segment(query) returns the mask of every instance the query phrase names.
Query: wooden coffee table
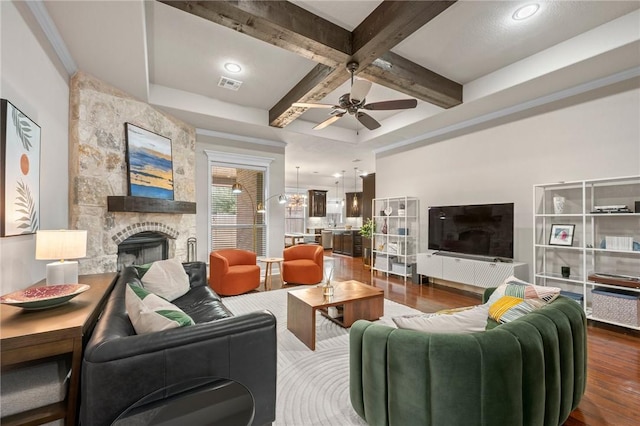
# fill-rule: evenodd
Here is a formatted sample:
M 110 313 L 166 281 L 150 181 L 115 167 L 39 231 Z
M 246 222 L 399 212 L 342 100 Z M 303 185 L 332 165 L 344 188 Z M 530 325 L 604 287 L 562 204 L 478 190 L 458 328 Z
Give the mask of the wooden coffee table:
M 358 319 L 375 320 L 383 315 L 383 309 L 384 294 L 383 290 L 355 281 L 349 281 L 333 283 L 335 294 L 331 297 L 325 297 L 321 286 L 298 290 L 289 291 L 287 297 L 287 328 L 299 339 L 312 350 L 315 350 L 316 336 L 316 311 L 318 310 L 327 318 L 343 327 L 348 328 Z M 328 307 L 342 308 L 340 316 L 333 318 L 328 315 Z

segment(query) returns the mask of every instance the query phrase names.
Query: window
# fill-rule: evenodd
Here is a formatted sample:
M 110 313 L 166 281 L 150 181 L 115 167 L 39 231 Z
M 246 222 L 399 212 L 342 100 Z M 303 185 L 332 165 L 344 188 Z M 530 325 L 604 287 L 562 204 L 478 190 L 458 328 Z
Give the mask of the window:
M 213 165 L 211 169 L 211 234 L 212 250 L 232 248 L 237 248 L 256 252 L 258 256 L 264 256 L 266 252 L 265 241 L 266 228 L 263 215 L 256 212 L 257 203 L 264 202 L 264 172 L 259 170 L 225 167 Z M 235 183 L 240 184 L 242 192 L 238 194 L 232 193 L 232 188 Z
M 236 248 L 253 251 L 259 256 L 265 256 L 267 251 L 267 227 L 264 214 L 257 213 L 257 205 L 265 200 L 266 177 L 268 176 L 268 165 L 271 159 L 209 151 L 205 151 L 209 158 L 210 182 L 210 251 L 232 248 Z M 239 184 L 241 192 L 236 194 L 232 192 L 233 184 Z

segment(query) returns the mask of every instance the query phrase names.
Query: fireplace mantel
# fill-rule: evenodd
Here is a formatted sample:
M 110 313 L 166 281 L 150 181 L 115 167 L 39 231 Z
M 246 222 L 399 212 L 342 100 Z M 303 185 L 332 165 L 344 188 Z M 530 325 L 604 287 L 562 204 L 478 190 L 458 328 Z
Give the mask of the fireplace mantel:
M 107 196 L 107 207 L 109 212 L 130 212 L 153 213 L 186 214 L 196 214 L 196 203 L 194 202 L 168 200 L 144 197 L 128 196 Z

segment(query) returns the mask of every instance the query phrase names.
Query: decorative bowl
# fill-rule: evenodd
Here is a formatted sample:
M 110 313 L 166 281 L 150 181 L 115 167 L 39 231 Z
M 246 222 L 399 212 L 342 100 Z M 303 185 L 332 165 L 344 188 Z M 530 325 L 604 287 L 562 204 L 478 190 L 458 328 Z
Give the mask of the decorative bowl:
M 82 293 L 91 287 L 85 284 L 62 284 L 60 285 L 48 285 L 29 288 L 22 290 L 16 291 L 0 297 L 0 303 L 23 308 L 29 310 L 35 310 L 52 308 L 66 303 L 74 297 Z

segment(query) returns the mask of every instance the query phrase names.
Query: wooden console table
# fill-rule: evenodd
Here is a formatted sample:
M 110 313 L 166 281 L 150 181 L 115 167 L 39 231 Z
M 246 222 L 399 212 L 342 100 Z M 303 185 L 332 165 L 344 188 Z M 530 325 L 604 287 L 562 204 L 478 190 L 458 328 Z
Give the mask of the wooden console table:
M 34 311 L 28 311 L 21 308 L 5 305 L 0 305 L 1 369 L 5 371 L 32 362 L 62 355 L 71 356 L 71 371 L 66 400 L 2 418 L 0 423 L 4 425 L 40 424 L 59 419 L 65 419 L 65 425 L 75 425 L 77 421 L 80 373 L 84 346 L 101 312 L 107 297 L 115 282 L 116 273 L 105 273 L 79 276 L 79 283 L 90 285 L 90 289 L 72 299 L 64 305 L 49 309 Z M 34 286 L 45 285 L 44 280 Z

